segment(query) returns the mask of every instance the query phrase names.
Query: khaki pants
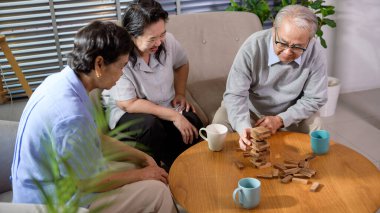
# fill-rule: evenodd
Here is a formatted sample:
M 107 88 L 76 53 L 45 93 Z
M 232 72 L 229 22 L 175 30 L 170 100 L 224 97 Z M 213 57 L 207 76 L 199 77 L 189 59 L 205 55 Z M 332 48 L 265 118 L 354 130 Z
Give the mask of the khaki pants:
M 177 212 L 175 205 L 172 198 L 171 193 L 167 185 L 166 185 L 160 181 L 154 180 L 145 180 L 141 181 L 132 183 L 111 191 L 103 193 L 99 193 L 99 198 L 91 204 L 89 209 L 92 210 L 100 206 L 109 204 L 110 205 L 100 212 L 106 212 L 115 213 L 119 212 L 122 213 L 126 212 L 130 213 L 141 212 L 146 213 L 150 212 L 165 213 Z M 114 164 L 113 162 L 112 168 L 115 168 L 115 170 L 126 169 L 131 169 L 132 167 L 126 163 L 124 167 L 121 163 Z
M 307 119 L 304 120 L 297 124 L 293 124 L 286 128 L 284 128 L 281 130 L 289 131 L 305 133 L 307 133 L 307 134 L 312 131 L 322 129 L 322 121 L 320 117 L 319 118 L 319 113 L 317 112 Z M 228 129 L 229 133 L 234 131 L 228 119 L 226 108 L 225 109 L 224 105 L 222 101 L 221 105 L 215 114 L 212 123 L 216 123 L 225 125 Z M 255 122 L 259 117 L 259 116 L 251 112 L 251 123 L 253 127 Z

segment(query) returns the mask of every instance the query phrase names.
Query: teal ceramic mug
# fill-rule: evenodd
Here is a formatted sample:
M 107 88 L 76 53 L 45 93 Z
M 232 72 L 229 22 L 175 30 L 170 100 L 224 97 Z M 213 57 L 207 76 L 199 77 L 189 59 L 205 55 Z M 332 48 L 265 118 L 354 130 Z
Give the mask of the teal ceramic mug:
M 261 183 L 258 179 L 254 178 L 241 178 L 238 183 L 238 187 L 234 190 L 233 195 L 234 202 L 240 206 L 247 209 L 251 209 L 255 207 L 259 204 L 260 200 L 260 193 Z M 238 200 L 237 201 L 236 196 L 238 196 Z
M 311 141 L 311 147 L 314 154 L 321 155 L 326 153 L 329 151 L 330 135 L 328 131 L 324 130 L 315 130 L 310 133 Z

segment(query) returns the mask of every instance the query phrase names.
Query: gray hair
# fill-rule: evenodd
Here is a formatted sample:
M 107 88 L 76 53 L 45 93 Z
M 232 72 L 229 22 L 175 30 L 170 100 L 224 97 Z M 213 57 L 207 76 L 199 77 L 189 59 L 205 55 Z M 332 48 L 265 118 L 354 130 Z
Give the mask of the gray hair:
M 298 28 L 307 29 L 310 31 L 310 38 L 314 37 L 317 30 L 318 22 L 317 16 L 308 8 L 301 5 L 289 5 L 284 7 L 280 10 L 276 16 L 274 23 L 274 27 L 278 28 L 279 27 L 280 27 L 283 20 L 287 18 L 291 18 L 293 22 Z

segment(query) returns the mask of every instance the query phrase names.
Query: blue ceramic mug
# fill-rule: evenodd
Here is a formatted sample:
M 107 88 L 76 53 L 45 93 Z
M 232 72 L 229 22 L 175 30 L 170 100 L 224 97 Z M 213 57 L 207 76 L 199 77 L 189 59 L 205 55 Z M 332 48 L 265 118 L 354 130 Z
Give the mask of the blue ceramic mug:
M 313 153 L 319 155 L 327 153 L 329 151 L 330 135 L 328 131 L 324 130 L 315 130 L 310 133 L 311 141 L 311 146 Z
M 238 188 L 235 189 L 233 193 L 233 198 L 235 203 L 244 208 L 249 209 L 256 207 L 259 204 L 260 200 L 260 193 L 261 183 L 258 179 L 254 178 L 243 178 L 239 180 L 238 184 Z M 236 199 L 236 195 L 238 195 L 238 200 Z

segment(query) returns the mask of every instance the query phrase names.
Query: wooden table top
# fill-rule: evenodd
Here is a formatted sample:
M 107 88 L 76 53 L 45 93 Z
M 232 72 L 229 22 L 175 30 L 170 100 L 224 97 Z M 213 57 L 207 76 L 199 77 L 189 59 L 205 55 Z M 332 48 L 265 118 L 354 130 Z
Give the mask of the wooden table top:
M 331 141 L 329 153 L 318 156 L 310 162 L 310 167 L 318 172 L 309 181 L 316 181 L 324 185 L 316 192 L 309 192 L 310 184 L 306 185 L 292 182 L 286 184 L 280 183 L 279 179 L 261 179 L 261 200 L 259 206 L 255 207 L 254 212 L 346 212 L 369 212 L 373 213 L 380 208 L 380 171 L 368 160 L 363 156 L 344 146 Z M 272 168 L 257 169 L 251 166 L 248 158 L 244 158 L 241 151 L 236 151 L 239 136 L 235 133 L 227 135 L 225 148 L 220 152 L 208 151 L 207 142 L 203 141 L 188 149 L 176 159 L 169 172 L 169 186 L 177 202 L 191 213 L 210 212 L 248 212 L 241 208 L 233 202 L 232 194 L 237 185 L 239 179 L 245 177 L 255 177 L 259 174 L 271 173 Z M 286 159 L 300 160 L 311 152 L 310 139 L 307 134 L 288 132 L 279 132 L 266 141 L 270 142 L 271 157 L 271 163 L 282 163 Z M 232 163 L 235 158 L 244 163 L 245 168 L 240 170 Z

